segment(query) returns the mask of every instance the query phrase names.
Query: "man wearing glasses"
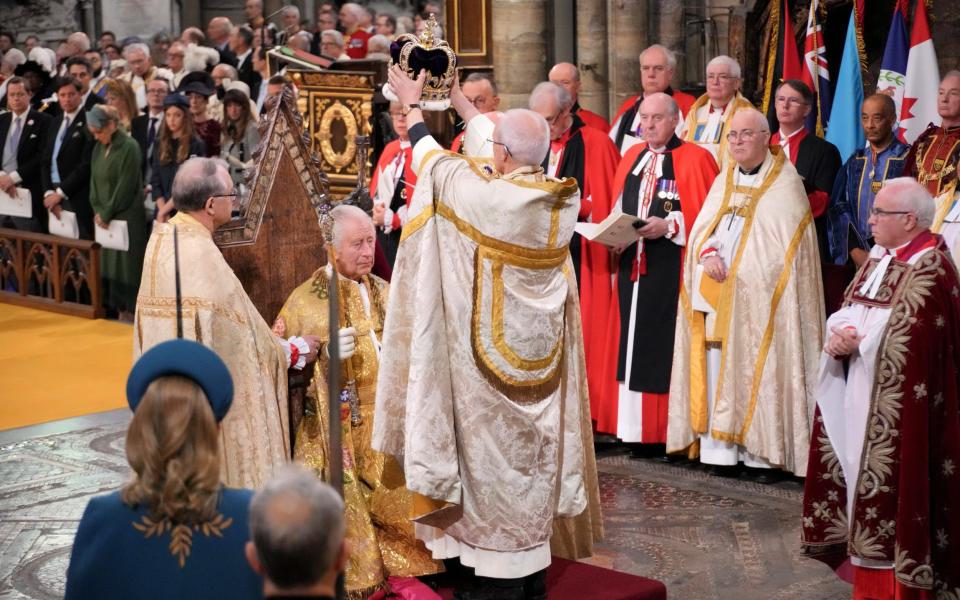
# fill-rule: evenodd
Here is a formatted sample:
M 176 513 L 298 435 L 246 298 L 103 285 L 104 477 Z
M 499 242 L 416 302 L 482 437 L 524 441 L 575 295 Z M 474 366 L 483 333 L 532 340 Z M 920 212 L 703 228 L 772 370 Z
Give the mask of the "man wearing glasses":
M 960 523 L 952 512 L 960 503 L 960 330 L 960 282 L 943 239 L 929 230 L 935 216 L 934 201 L 925 187 L 909 177 L 887 180 L 876 197 L 868 223 L 875 243 L 846 293 L 844 306 L 827 320 L 828 336 L 822 355 L 803 506 L 802 552 L 834 567 L 848 559 L 853 568 L 854 598 L 934 597 L 935 591 L 960 589 L 960 563 L 954 541 L 960 537 Z
M 806 473 L 812 410 L 823 327 L 823 305 L 816 233 L 803 184 L 791 162 L 781 153 L 772 154 L 768 147 L 770 136 L 766 117 L 755 109 L 745 109 L 733 116 L 726 134 L 730 157 L 714 183 L 688 237 L 684 268 L 680 306 L 671 380 L 667 440 L 667 452 L 695 452 L 699 441 L 699 459 L 719 475 L 737 476 L 741 461 L 750 476 L 762 483 L 777 481 L 785 471 L 801 477 Z
M 134 361 L 155 345 L 177 335 L 177 294 L 182 297 L 183 336 L 213 348 L 226 364 L 234 381 L 235 397 L 229 413 L 221 424 L 220 436 L 223 452 L 221 479 L 229 487 L 262 488 L 276 468 L 288 462 L 291 456 L 287 399 L 287 368 L 301 369 L 315 359 L 320 339 L 315 336 L 294 337 L 287 340 L 276 337 L 256 308 L 214 242 L 213 231 L 230 220 L 237 196 L 226 164 L 222 160 L 196 157 L 181 164 L 172 185 L 172 199 L 178 211 L 168 222 L 155 224 L 147 246 L 134 323 Z
M 740 63 L 728 56 L 722 55 L 714 58 L 708 63 L 706 70 L 706 93 L 697 99 L 687 115 L 681 136 L 684 141 L 693 142 L 710 150 L 722 170 L 728 158 L 726 137 L 731 119 L 738 111 L 753 107 L 749 101 L 738 92 L 742 83 Z
M 472 156 L 492 155 L 492 164 L 444 151 L 425 128 L 419 105 L 426 72 L 413 81 L 396 65 L 389 72 L 389 84 L 404 106 L 418 179 L 397 257 L 384 327 L 373 429 L 373 449 L 403 458 L 407 486 L 422 502 L 415 501 L 414 531 L 436 558 L 458 558 L 477 575 L 477 598 L 546 597 L 545 570 L 551 562 L 551 540 L 565 554 L 588 553 L 601 526 L 576 285 L 567 249 L 579 212 L 580 194 L 575 180 L 549 177 L 540 165 L 550 146 L 550 130 L 543 116 L 525 109 L 508 110 L 495 126 L 453 85 L 450 102 L 467 124 L 465 147 Z M 561 517 L 580 517 L 577 525 Z
M 473 105 L 480 114 L 486 114 L 496 112 L 500 103 L 500 99 L 495 81 L 490 73 L 470 73 L 463 82 L 461 88 L 465 98 Z M 462 152 L 463 141 L 466 131 L 465 130 L 456 136 L 451 144 L 451 152 Z

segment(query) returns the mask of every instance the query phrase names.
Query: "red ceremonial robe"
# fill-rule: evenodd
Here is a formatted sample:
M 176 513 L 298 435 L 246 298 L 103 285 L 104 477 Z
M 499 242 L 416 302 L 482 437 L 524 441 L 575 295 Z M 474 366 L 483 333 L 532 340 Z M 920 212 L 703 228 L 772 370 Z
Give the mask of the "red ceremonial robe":
M 457 153 L 461 153 L 462 146 L 465 134 L 465 131 L 461 131 L 453 140 L 451 144 L 450 151 Z
M 572 177 L 578 181 L 581 191 L 580 221 L 600 222 L 610 214 L 613 178 L 620 156 L 610 139 L 601 131 L 587 126 L 574 114 L 573 124 L 564 137 L 564 143 L 556 173 L 557 178 Z M 606 326 L 613 290 L 609 253 L 604 245 L 583 240 L 577 233 L 571 243 L 571 253 L 578 276 L 584 344 L 589 390 L 591 398 L 600 393 L 601 375 L 605 370 L 604 361 Z
M 416 177 L 412 163 L 412 147 L 401 148 L 401 140 L 395 139 L 384 147 L 370 181 L 370 193 L 374 202 L 381 202 L 392 211 L 389 224 L 390 232 L 378 231 L 377 245 L 387 266 L 392 267 L 399 244 L 403 222 L 406 216 L 406 210 L 416 183 Z M 403 156 L 403 173 L 398 183 L 396 180 L 396 166 L 401 152 Z
M 605 119 L 601 116 L 580 106 L 578 102 L 575 102 L 572 111 L 575 115 L 579 116 L 586 126 L 595 128 L 605 133 L 609 131 L 609 125 Z
M 894 586 L 917 597 L 955 597 L 960 587 L 960 374 L 960 283 L 950 252 L 940 236 L 925 232 L 896 253 L 873 300 L 860 295 L 859 290 L 879 262 L 875 256 L 862 266 L 846 294 L 844 307 L 854 302 L 890 309 L 890 315 L 880 340 L 871 392 L 852 515 L 848 515 L 846 478 L 818 406 L 815 416 L 803 502 L 802 552 L 836 568 L 850 556 L 893 563 Z M 934 246 L 912 264 L 904 261 L 918 249 Z M 892 596 L 881 592 L 873 597 L 905 597 L 894 589 Z M 863 581 L 865 585 L 883 589 L 883 582 Z
M 719 170 L 710 152 L 695 144 L 683 142 L 673 150 L 667 150 L 671 153 L 684 222 L 685 233 L 688 237 L 697 216 Z M 618 294 L 610 294 L 610 306 L 604 332 L 600 339 L 604 342 L 602 365 L 602 384 L 596 392 L 591 386 L 591 411 L 596 431 L 615 435 L 617 431 L 618 416 L 619 386 L 617 379 L 621 326 Z M 615 175 L 611 198 L 614 205 L 621 194 L 628 176 L 635 167 L 638 159 L 647 146 L 645 141 L 630 148 L 623 157 Z M 646 434 L 647 428 L 666 431 L 666 397 L 662 406 L 656 408 L 648 419 L 644 408 L 644 440 L 649 439 Z M 681 281 L 681 272 L 677 271 L 677 280 Z

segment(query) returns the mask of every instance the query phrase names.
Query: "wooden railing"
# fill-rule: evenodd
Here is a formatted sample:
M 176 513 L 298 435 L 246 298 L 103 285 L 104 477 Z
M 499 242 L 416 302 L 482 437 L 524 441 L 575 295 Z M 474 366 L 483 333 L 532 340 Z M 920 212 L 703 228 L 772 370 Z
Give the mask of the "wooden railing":
M 91 241 L 69 239 L 51 235 L 0 228 L 0 302 L 91 318 L 103 317 L 99 257 L 100 245 Z

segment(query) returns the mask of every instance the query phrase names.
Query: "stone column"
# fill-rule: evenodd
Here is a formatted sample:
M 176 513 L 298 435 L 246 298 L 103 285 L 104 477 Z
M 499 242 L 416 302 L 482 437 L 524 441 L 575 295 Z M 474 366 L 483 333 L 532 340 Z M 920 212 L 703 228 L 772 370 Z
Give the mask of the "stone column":
M 640 92 L 639 54 L 648 44 L 647 0 L 607 0 L 608 40 L 610 94 L 609 103 L 611 114 L 629 97 Z
M 656 42 L 668 47 L 677 54 L 677 65 L 674 76 L 673 85 L 678 88 L 682 88 L 686 80 L 685 73 L 685 33 L 684 4 L 683 0 L 661 0 L 657 3 L 658 15 L 658 34 Z
M 547 21 L 546 0 L 492 0 L 492 13 L 493 60 L 495 76 L 501 101 L 501 111 L 513 108 L 526 108 L 528 95 L 536 84 L 545 80 L 547 75 L 546 54 L 546 31 Z
M 576 31 L 577 61 L 581 76 L 581 89 L 579 93 L 579 101 L 582 106 L 605 117 L 610 117 L 609 94 L 607 8 L 607 0 L 578 0 L 576 4 Z

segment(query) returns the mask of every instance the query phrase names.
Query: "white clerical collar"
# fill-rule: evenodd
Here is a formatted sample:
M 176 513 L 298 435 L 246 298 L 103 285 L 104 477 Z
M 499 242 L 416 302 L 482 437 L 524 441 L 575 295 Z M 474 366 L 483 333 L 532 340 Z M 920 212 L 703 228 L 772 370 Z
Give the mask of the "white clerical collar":
M 780 139 L 781 143 L 797 135 L 804 130 L 803 125 L 793 132 L 789 134 L 785 134 L 781 128 L 779 131 Z
M 409 138 L 405 140 L 401 139 L 400 142 L 400 147 L 401 149 L 405 149 L 411 147 L 411 143 L 409 139 Z
M 652 152 L 660 154 L 666 151 L 666 147 L 665 143 L 664 145 L 657 147 L 648 146 L 649 150 Z
M 897 247 L 891 249 L 887 249 L 888 253 L 894 256 L 895 257 L 898 255 L 899 251 L 906 247 L 910 242 L 910 241 L 907 242 Z

